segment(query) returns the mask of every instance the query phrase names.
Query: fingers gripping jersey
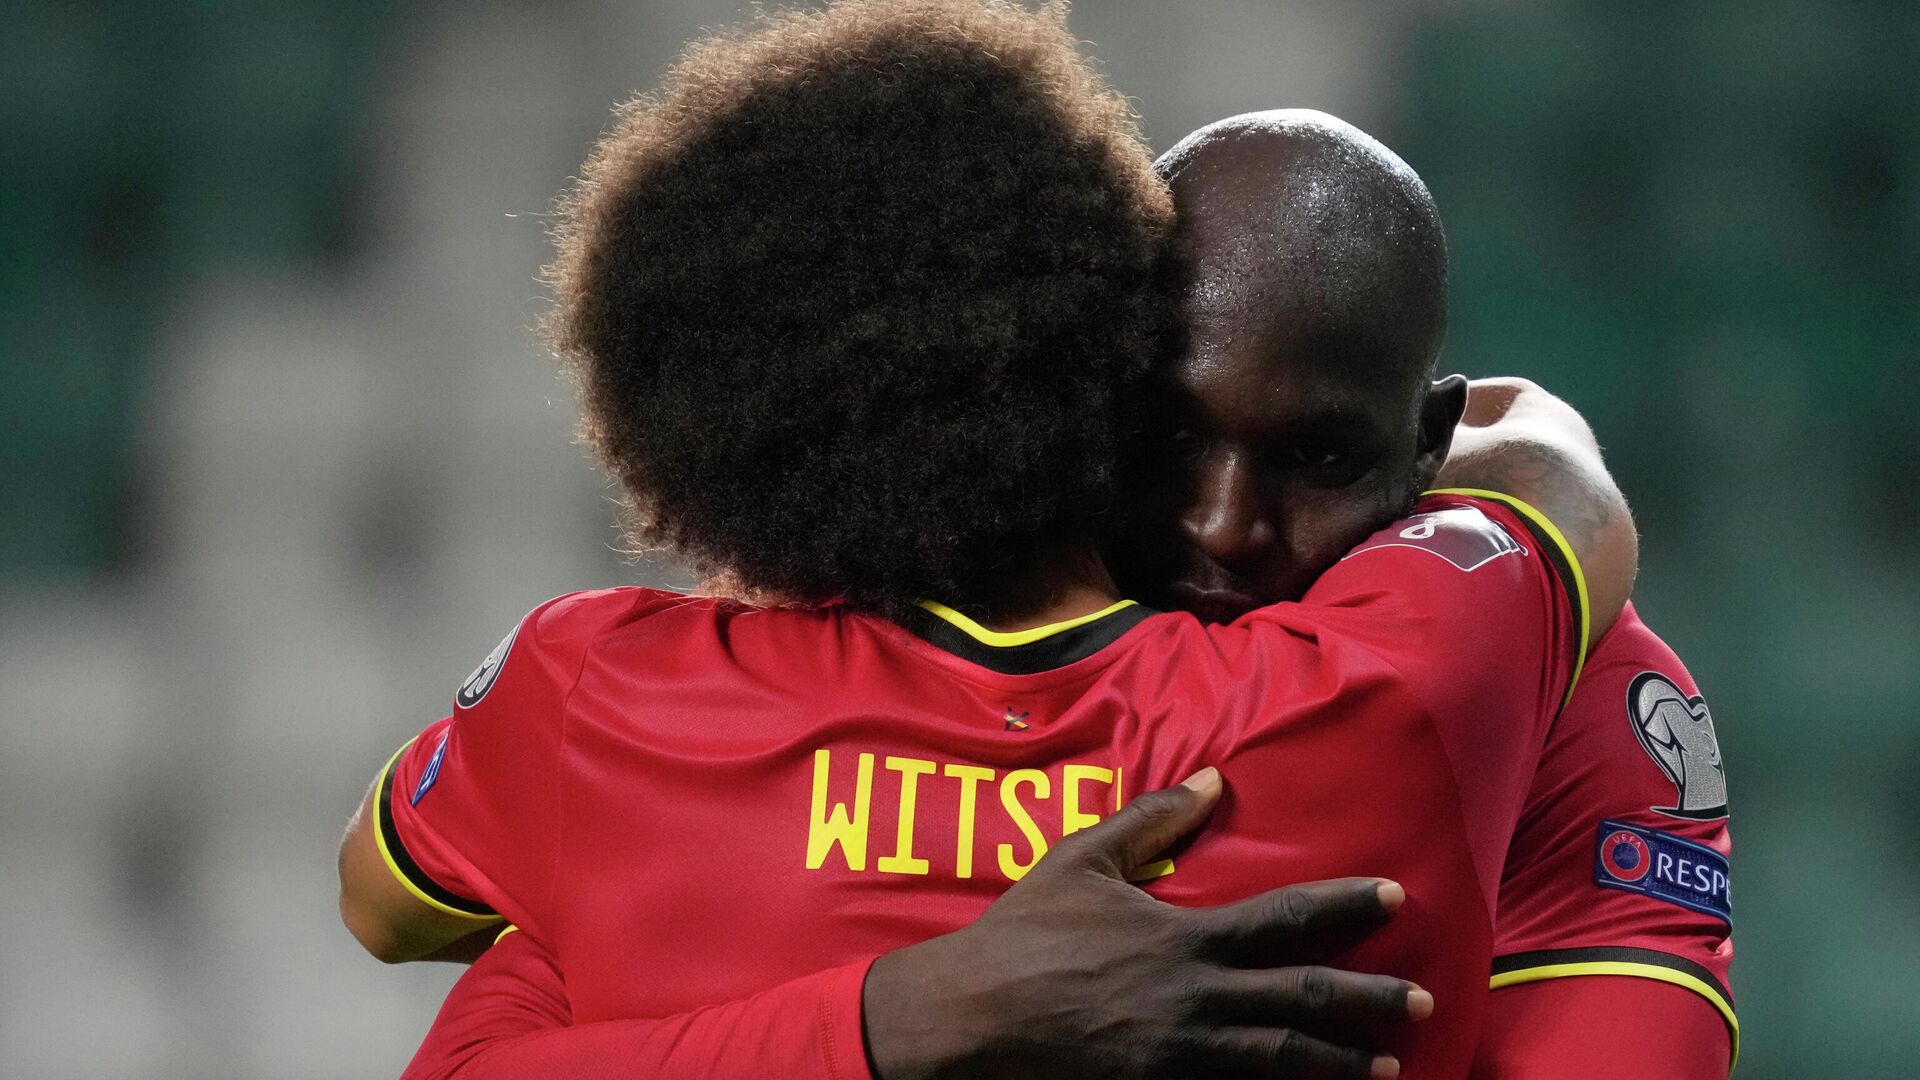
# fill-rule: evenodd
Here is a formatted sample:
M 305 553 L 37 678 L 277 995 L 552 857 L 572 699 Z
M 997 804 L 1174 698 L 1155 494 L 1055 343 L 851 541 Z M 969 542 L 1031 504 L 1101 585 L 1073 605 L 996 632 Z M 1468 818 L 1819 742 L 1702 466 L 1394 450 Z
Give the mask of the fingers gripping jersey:
M 1229 790 L 1208 828 L 1146 887 L 1171 903 L 1227 903 L 1288 882 L 1348 874 L 1388 875 L 1406 884 L 1411 900 L 1387 929 L 1325 960 L 1414 978 L 1450 1005 L 1392 1047 L 1409 1065 L 1457 1076 L 1469 1066 L 1491 958 L 1493 893 L 1538 751 L 1583 649 L 1577 571 L 1518 510 L 1450 494 L 1435 497 L 1324 576 L 1304 602 L 1262 609 L 1225 628 L 1123 604 L 1083 620 L 1019 634 L 990 634 L 938 605 L 902 626 L 838 609 L 756 609 L 632 588 L 561 598 L 526 619 L 489 678 L 485 664 L 453 715 L 415 741 L 392 766 L 386 796 L 397 867 L 471 911 L 498 910 L 552 949 L 579 1025 L 625 1017 L 673 1017 L 759 993 L 966 925 L 1064 835 L 1108 815 L 1133 794 L 1172 784 L 1205 764 L 1220 766 Z
M 1498 989 L 1581 975 L 1628 976 L 1665 982 L 1690 991 L 1723 1020 L 1728 1043 L 1721 1060 L 1737 1059 L 1738 1027 L 1728 986 L 1732 953 L 1726 784 L 1711 712 L 1680 659 L 1629 607 L 1591 652 L 1581 684 L 1550 733 L 1503 876 L 1492 984 Z M 1476 1076 L 1508 1075 L 1489 1063 L 1515 1060 L 1516 1052 L 1495 1029 Z M 1525 1044 L 1524 1024 L 1508 1027 L 1513 1043 Z

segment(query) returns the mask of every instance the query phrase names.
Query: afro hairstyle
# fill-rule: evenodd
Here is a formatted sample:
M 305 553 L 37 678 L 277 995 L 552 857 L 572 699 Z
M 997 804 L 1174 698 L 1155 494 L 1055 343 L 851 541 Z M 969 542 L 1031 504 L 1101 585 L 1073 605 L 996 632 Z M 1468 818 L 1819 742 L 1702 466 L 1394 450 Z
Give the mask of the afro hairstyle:
M 1169 246 L 1173 211 L 1126 102 L 1090 69 L 1065 25 L 1064 4 L 1033 11 L 999 0 L 844 0 L 820 10 L 762 15 L 746 28 L 689 45 L 658 91 L 625 104 L 559 208 L 550 336 L 581 390 L 584 437 L 625 491 L 629 534 L 641 547 L 661 547 L 754 599 L 809 603 L 832 601 L 894 613 L 923 597 L 982 614 L 1004 609 L 1045 577 L 1061 551 L 1113 528 L 1126 502 L 1129 445 L 1144 430 L 1145 388 L 1177 351 L 1179 291 Z

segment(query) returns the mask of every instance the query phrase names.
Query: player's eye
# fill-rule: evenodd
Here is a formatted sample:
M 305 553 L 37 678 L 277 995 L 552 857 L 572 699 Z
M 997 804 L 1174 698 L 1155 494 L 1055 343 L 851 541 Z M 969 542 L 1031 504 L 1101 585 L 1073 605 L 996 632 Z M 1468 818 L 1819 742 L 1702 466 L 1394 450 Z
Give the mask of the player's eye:
M 1177 457 L 1187 460 L 1195 460 L 1204 452 L 1205 442 L 1199 430 L 1191 425 L 1181 425 L 1173 430 L 1168 437 L 1168 444 Z
M 1346 455 L 1339 451 L 1328 447 L 1312 446 L 1293 446 L 1287 450 L 1287 459 L 1292 464 L 1309 468 L 1322 469 L 1331 468 L 1341 465 L 1346 459 Z

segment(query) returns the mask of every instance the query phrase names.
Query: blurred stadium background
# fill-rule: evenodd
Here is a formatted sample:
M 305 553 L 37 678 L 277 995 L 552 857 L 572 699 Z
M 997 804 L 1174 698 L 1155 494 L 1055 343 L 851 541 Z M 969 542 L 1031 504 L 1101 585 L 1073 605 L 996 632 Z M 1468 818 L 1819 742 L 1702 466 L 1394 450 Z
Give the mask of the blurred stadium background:
M 554 593 L 648 576 L 614 554 L 607 493 L 570 439 L 571 399 L 534 342 L 545 209 L 620 96 L 650 84 L 685 38 L 740 15 L 737 0 L 53 4 L 10 6 L 0 78 L 0 726 L 0 1074 L 30 1080 L 396 1075 L 455 973 L 449 966 L 384 969 L 358 952 L 334 915 L 333 844 L 353 800 L 389 748 L 441 712 L 453 688 L 521 612 Z M 1647 532 L 1641 609 L 1692 664 L 1717 718 L 1736 800 L 1739 994 L 1749 1079 L 1906 1075 L 1920 1054 L 1920 797 L 1920 627 L 1915 342 L 1920 340 L 1920 8 L 1908 0 L 1688 2 L 1425 0 L 1081 0 L 1073 23 L 1142 112 L 1156 149 L 1222 114 L 1280 105 L 1327 108 L 1382 136 L 1429 180 L 1451 229 L 1457 286 L 1451 367 L 1538 377 L 1592 417 Z

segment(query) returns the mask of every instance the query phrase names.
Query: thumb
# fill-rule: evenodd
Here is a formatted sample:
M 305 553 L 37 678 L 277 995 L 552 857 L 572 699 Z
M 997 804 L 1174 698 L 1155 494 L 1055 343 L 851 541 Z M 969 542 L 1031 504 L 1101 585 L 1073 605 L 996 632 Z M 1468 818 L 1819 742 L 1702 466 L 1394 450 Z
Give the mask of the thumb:
M 1067 838 L 1062 844 L 1076 847 L 1070 861 L 1124 881 L 1132 880 L 1146 865 L 1203 822 L 1219 798 L 1224 785 L 1216 768 L 1206 767 L 1176 786 L 1139 795 L 1114 815 Z

